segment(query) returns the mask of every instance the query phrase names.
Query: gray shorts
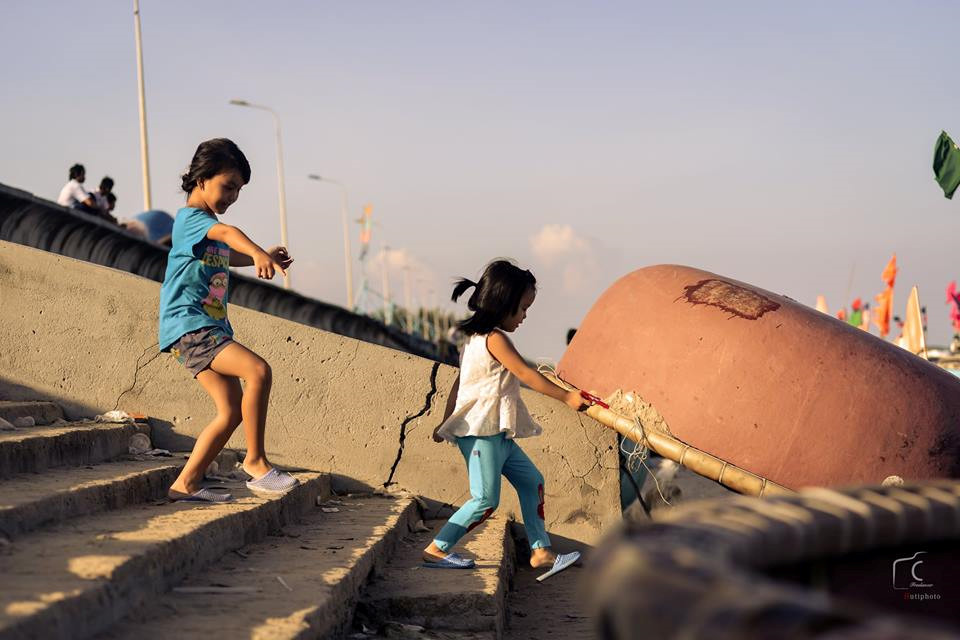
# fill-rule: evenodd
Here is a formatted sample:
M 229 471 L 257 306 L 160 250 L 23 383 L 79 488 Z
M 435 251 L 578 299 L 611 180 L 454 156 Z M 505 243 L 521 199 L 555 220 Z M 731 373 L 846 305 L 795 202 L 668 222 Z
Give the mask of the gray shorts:
M 170 351 L 175 358 L 190 371 L 193 377 L 208 367 L 218 353 L 234 341 L 232 337 L 219 327 L 206 327 L 183 335 L 171 346 Z

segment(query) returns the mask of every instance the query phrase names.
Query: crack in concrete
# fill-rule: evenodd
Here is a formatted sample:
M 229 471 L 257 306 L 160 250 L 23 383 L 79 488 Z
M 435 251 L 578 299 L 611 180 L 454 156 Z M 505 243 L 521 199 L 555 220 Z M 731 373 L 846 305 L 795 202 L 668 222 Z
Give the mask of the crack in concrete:
M 408 423 L 424 415 L 431 407 L 432 401 L 437 392 L 437 376 L 440 366 L 440 362 L 434 362 L 431 370 L 430 379 L 430 389 L 426 396 L 424 406 L 415 414 L 407 416 L 401 424 L 399 438 L 399 446 L 397 456 L 392 466 L 387 480 L 383 484 L 383 488 L 395 484 L 392 480 L 402 457 L 404 449 Z
M 141 361 L 149 350 L 158 348 L 158 343 L 155 342 L 148 346 L 137 359 L 133 382 L 130 387 L 121 392 L 117 399 L 113 410 L 117 410 L 119 408 L 120 402 L 123 396 L 136 388 L 138 377 L 141 369 L 154 361 L 162 352 L 157 350 L 152 357 L 142 364 Z

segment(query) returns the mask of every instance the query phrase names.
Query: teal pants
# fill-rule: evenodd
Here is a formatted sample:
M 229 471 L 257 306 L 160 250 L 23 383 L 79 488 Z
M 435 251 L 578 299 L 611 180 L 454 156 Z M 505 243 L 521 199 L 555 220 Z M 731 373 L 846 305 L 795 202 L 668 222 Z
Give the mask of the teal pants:
M 528 540 L 532 549 L 549 547 L 551 543 L 546 531 L 544 519 L 544 479 L 542 475 L 518 445 L 502 433 L 495 436 L 463 437 L 457 438 L 457 444 L 467 464 L 471 497 L 448 521 L 433 541 L 443 552 L 448 552 L 462 537 L 489 517 L 499 504 L 501 489 L 501 475 L 505 476 L 517 491 Z

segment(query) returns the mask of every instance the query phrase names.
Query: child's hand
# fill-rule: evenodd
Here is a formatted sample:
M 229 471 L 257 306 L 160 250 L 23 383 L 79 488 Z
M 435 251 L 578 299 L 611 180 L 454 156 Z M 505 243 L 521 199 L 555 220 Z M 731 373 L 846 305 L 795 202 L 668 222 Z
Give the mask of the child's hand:
M 267 279 L 272 279 L 277 271 L 279 271 L 286 276 L 285 268 L 269 254 L 263 251 L 260 251 L 254 254 L 253 259 L 255 269 L 258 278 Z
M 585 410 L 590 404 L 586 402 L 579 392 L 580 391 L 568 391 L 565 396 L 564 401 L 569 407 L 577 411 Z
M 267 252 L 275 262 L 279 263 L 283 269 L 287 269 L 293 263 L 293 258 L 289 256 L 286 248 L 280 245 L 269 248 Z

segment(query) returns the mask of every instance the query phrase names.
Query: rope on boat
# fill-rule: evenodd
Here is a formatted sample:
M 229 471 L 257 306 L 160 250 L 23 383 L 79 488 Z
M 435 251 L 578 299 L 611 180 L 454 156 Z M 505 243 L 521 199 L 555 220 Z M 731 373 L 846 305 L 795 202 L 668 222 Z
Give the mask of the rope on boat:
M 608 409 L 593 404 L 586 410 L 587 414 L 602 424 L 643 447 L 648 448 L 663 457 L 672 460 L 696 473 L 742 494 L 760 496 L 794 494 L 793 490 L 737 466 L 685 443 L 662 431 L 645 429 L 639 419 L 634 420 Z M 558 377 L 552 367 L 541 365 L 538 369 L 540 373 L 559 386 L 568 390 L 580 390 L 575 386 Z M 645 465 L 646 452 L 638 456 Z

